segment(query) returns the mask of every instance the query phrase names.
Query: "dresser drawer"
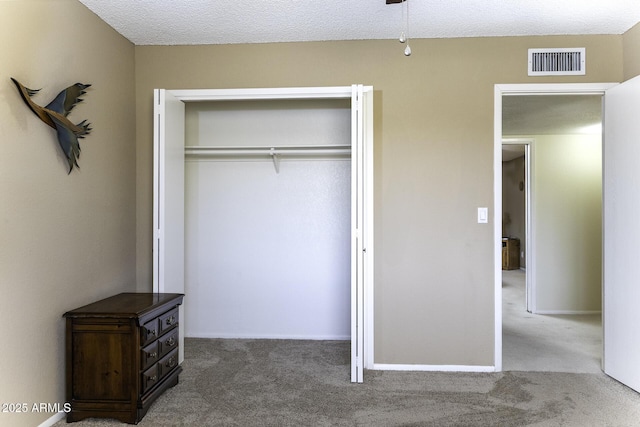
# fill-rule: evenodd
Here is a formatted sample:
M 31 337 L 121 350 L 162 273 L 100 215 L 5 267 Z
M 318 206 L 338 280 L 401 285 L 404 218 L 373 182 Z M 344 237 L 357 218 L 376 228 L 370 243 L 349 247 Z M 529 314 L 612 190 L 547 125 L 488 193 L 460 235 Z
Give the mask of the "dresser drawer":
M 162 357 L 173 349 L 177 348 L 179 340 L 178 339 L 178 332 L 179 332 L 176 328 L 175 331 L 169 333 L 163 336 L 158 340 L 159 346 L 159 356 Z
M 175 327 L 178 323 L 178 307 L 164 314 L 159 317 L 160 329 L 159 331 L 161 336 L 165 332 Z
M 159 331 L 158 318 L 153 319 L 144 324 L 141 328 L 141 344 L 144 345 L 156 339 L 159 335 Z
M 158 368 L 159 378 L 162 378 L 171 372 L 171 371 L 178 366 L 178 349 L 176 348 L 164 357 L 160 361 L 157 365 Z
M 141 366 L 143 370 L 150 366 L 159 360 L 160 356 L 158 347 L 160 346 L 157 340 L 141 350 Z
M 142 373 L 142 393 L 144 393 L 151 388 L 160 381 L 159 368 L 158 364 L 155 364 L 151 367 Z

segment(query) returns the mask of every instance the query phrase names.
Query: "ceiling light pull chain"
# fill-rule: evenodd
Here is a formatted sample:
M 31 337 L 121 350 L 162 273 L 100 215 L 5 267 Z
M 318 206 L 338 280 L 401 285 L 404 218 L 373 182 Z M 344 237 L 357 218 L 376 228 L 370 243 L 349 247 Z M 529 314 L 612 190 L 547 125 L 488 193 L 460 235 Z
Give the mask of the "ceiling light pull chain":
M 410 56 L 411 54 L 411 49 L 409 43 L 409 8 L 408 3 L 409 5 L 409 0 L 403 0 L 406 5 L 406 23 L 405 30 L 406 46 L 404 51 L 404 55 L 406 56 Z
M 407 3 L 403 0 L 401 7 L 402 17 L 401 22 L 403 27 L 406 25 L 405 10 L 405 3 Z M 405 28 L 403 28 L 401 32 L 399 39 L 400 44 L 401 43 L 405 43 L 407 39 L 406 38 Z

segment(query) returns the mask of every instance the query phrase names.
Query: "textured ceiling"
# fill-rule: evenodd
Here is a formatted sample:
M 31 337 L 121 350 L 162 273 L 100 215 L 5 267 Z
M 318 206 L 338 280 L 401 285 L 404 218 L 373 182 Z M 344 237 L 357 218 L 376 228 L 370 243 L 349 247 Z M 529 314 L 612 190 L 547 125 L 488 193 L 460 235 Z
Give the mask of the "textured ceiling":
M 393 39 L 398 37 L 403 25 L 403 4 L 386 5 L 384 0 L 149 0 L 79 0 L 117 31 L 136 45 L 183 45 L 374 39 Z M 409 36 L 417 38 L 444 38 L 490 36 L 591 34 L 622 34 L 640 21 L 640 0 L 412 0 L 407 2 L 409 11 Z
M 602 96 L 598 95 L 535 95 L 531 96 L 503 96 L 502 125 L 503 137 L 516 136 L 579 134 L 594 134 L 602 132 Z M 503 162 L 525 155 L 523 146 L 503 145 L 502 153 Z
M 506 96 L 502 97 L 503 109 L 503 135 L 545 135 L 599 133 L 602 122 L 602 96 L 596 95 L 538 95 L 534 96 Z

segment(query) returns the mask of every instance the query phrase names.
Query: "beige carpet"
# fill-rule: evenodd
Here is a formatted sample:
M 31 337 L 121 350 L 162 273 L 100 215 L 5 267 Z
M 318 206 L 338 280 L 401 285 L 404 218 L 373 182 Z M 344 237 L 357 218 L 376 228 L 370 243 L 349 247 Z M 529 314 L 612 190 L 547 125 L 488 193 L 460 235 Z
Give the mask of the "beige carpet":
M 525 272 L 518 270 L 502 271 L 503 309 L 503 370 L 591 373 L 600 373 L 602 356 L 602 322 L 600 314 L 563 315 L 543 315 L 527 313 L 525 303 Z
M 365 384 L 349 383 L 349 346 L 347 342 L 317 341 L 186 339 L 184 370 L 179 384 L 162 395 L 139 425 L 144 426 L 452 426 L 637 426 L 640 419 L 640 398 L 638 394 L 602 374 L 548 373 L 540 372 L 468 373 L 389 372 L 365 371 Z M 112 426 L 121 424 L 112 420 L 86 420 L 73 424 L 79 426 Z M 56 427 L 67 425 L 62 421 Z

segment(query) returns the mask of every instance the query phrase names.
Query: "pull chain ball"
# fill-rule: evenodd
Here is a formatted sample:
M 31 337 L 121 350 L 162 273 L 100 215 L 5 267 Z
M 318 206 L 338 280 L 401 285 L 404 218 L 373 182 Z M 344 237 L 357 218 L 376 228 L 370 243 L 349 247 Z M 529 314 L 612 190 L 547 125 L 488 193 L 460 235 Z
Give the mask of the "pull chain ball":
M 411 49 L 408 42 L 409 36 L 408 38 L 409 26 L 409 15 L 408 0 L 402 0 L 402 19 L 404 26 L 405 24 L 405 29 L 401 33 L 399 39 L 399 43 L 406 43 L 406 46 L 404 50 L 404 56 L 411 56 Z

